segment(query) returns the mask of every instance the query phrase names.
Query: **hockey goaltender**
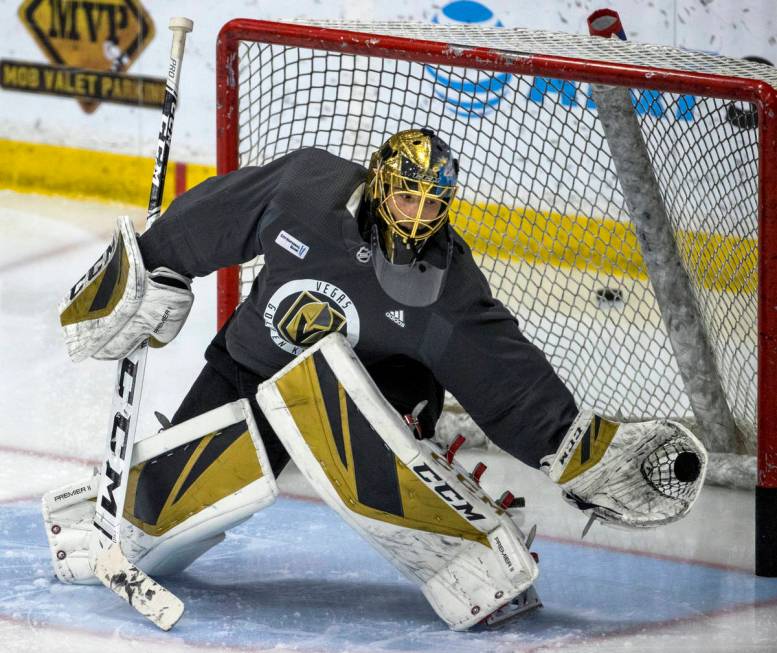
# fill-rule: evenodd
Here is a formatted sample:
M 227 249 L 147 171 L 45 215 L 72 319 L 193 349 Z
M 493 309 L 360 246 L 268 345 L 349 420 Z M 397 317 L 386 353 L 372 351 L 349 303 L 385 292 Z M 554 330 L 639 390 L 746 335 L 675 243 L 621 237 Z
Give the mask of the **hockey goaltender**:
M 153 347 L 171 342 L 182 326 L 192 305 L 191 279 L 264 255 L 265 263 L 246 299 L 205 350 L 205 365 L 166 429 L 139 442 L 129 480 L 120 540 L 125 556 L 145 572 L 157 576 L 179 571 L 224 538 L 224 532 L 273 502 L 277 492 L 275 479 L 291 457 L 322 498 L 422 591 L 438 615 L 454 630 L 499 621 L 540 603 L 532 587 L 539 569 L 528 548 L 532 542 L 510 518 L 511 496 L 491 499 L 432 437 L 448 389 L 494 443 L 527 465 L 544 470 L 570 503 L 606 524 L 640 529 L 673 522 L 688 513 L 702 485 L 707 458 L 701 443 L 681 425 L 665 421 L 619 424 L 579 408 L 540 350 L 523 336 L 515 318 L 493 296 L 467 245 L 448 222 L 460 167 L 446 142 L 427 128 L 396 132 L 373 154 L 368 169 L 318 149 L 302 149 L 259 167 L 247 167 L 206 181 L 179 197 L 150 229 L 137 238 L 129 220 L 120 218 L 106 269 L 61 305 L 61 320 L 71 358 L 121 359 L 149 337 Z M 94 536 L 94 491 L 64 502 L 53 501 L 84 481 L 47 494 L 43 507 L 56 575 L 65 583 L 95 583 L 90 547 Z

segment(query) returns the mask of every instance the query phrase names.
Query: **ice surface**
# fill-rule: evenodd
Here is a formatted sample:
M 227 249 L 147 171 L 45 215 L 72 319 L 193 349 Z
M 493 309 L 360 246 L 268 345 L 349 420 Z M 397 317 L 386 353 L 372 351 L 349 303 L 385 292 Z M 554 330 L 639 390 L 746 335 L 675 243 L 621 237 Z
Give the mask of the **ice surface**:
M 627 633 L 646 632 L 674 621 L 700 622 L 717 612 L 741 610 L 760 604 L 777 603 L 777 582 L 741 572 L 541 539 L 534 545 L 540 556 L 542 575 L 537 587 L 545 606 L 499 629 L 461 634 L 449 631 L 430 608 L 416 586 L 404 579 L 326 506 L 306 500 L 283 498 L 230 533 L 226 541 L 194 563 L 189 570 L 164 582 L 186 603 L 186 613 L 174 630 L 174 639 L 196 646 L 263 649 L 287 647 L 303 651 L 436 651 L 455 652 L 524 650 Z M 60 585 L 53 577 L 37 504 L 21 503 L 0 510 L 0 537 L 3 553 L 0 557 L 0 614 L 16 622 L 108 634 L 120 631 L 124 638 L 150 638 L 163 642 L 167 636 L 100 586 L 81 587 Z

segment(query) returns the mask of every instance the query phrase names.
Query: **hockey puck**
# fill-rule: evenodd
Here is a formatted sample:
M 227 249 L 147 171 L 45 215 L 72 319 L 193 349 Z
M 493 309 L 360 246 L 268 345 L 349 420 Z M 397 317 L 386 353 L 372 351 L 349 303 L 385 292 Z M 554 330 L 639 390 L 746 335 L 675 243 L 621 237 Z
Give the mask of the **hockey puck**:
M 701 471 L 701 463 L 697 455 L 689 451 L 684 451 L 678 455 L 674 462 L 674 472 L 677 479 L 682 482 L 689 483 L 693 482 L 698 478 Z
M 757 106 L 751 103 L 736 103 L 732 102 L 727 106 L 726 118 L 727 122 L 736 128 L 743 130 L 755 130 L 758 126 L 758 110 Z M 744 56 L 742 60 L 773 66 L 772 62 L 762 57 L 756 56 Z
M 622 308 L 625 302 L 624 299 L 624 294 L 622 290 L 618 288 L 604 287 L 605 288 L 600 288 L 595 291 L 595 300 L 598 308 L 605 310 L 613 308 Z

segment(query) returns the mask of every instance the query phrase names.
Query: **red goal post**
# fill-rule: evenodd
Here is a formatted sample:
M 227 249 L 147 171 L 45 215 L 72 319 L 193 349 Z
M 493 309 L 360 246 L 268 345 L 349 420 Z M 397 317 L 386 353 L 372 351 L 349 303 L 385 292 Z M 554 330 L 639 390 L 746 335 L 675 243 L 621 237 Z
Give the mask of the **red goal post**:
M 777 576 L 777 400 L 777 277 L 777 76 L 762 75 L 764 67 L 749 67 L 734 60 L 634 43 L 602 42 L 581 35 L 545 35 L 547 47 L 525 30 L 481 29 L 469 34 L 465 29 L 413 24 L 299 24 L 236 19 L 226 24 L 220 32 L 217 49 L 217 150 L 219 175 L 247 164 L 261 164 L 265 159 L 240 156 L 246 140 L 259 139 L 258 134 L 241 135 L 241 114 L 253 99 L 249 80 L 241 78 L 241 48 L 249 44 L 266 44 L 275 47 L 325 53 L 325 57 L 349 56 L 426 65 L 515 76 L 642 89 L 686 97 L 700 97 L 752 104 L 757 114 L 750 125 L 758 158 L 752 164 L 757 189 L 751 198 L 757 214 L 757 265 L 757 291 L 753 292 L 757 306 L 757 322 L 753 325 L 754 345 L 752 374 L 757 372 L 757 392 L 752 410 L 752 429 L 757 438 L 756 529 L 756 573 Z M 239 268 L 219 271 L 218 323 L 221 327 L 241 300 Z M 736 200 L 727 200 L 709 213 L 725 212 Z M 381 142 L 387 134 L 379 133 L 369 143 Z M 645 64 L 640 63 L 640 47 L 646 52 Z M 275 146 L 266 161 L 280 154 Z M 749 381 L 740 379 L 730 382 L 739 386 Z M 741 366 L 735 360 L 729 367 Z

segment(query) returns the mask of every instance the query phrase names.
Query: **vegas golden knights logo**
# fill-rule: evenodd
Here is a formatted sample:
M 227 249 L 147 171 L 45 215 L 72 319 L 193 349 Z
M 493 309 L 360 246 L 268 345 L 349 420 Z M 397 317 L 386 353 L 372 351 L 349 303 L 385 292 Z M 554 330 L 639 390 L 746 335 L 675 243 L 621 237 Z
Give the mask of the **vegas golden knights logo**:
M 325 281 L 310 279 L 298 279 L 286 283 L 276 290 L 266 305 L 263 316 L 271 338 L 278 347 L 295 356 L 316 343 L 329 333 L 340 333 L 346 337 L 353 348 L 358 343 L 360 322 L 358 312 L 346 292 L 334 284 Z
M 327 334 L 341 331 L 346 324 L 346 317 L 327 302 L 318 300 L 310 292 L 302 292 L 280 321 L 277 328 L 288 341 L 305 348 L 314 344 Z

